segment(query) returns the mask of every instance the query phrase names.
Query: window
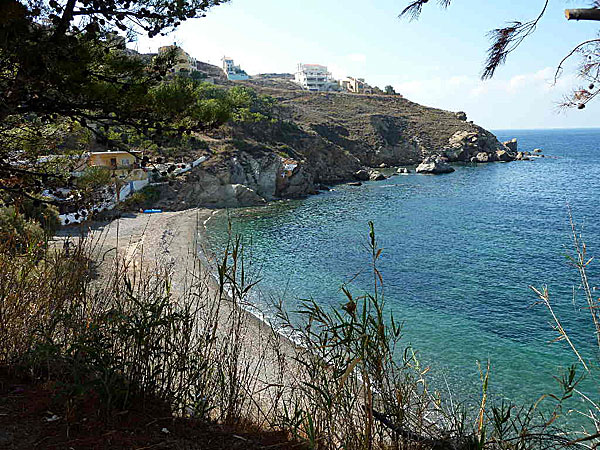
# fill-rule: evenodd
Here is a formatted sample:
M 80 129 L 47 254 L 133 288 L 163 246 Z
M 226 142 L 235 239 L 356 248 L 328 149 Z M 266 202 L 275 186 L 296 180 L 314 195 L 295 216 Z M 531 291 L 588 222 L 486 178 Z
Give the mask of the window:
M 125 166 L 129 166 L 130 164 L 130 160 L 128 159 L 122 159 L 121 162 L 122 165 Z

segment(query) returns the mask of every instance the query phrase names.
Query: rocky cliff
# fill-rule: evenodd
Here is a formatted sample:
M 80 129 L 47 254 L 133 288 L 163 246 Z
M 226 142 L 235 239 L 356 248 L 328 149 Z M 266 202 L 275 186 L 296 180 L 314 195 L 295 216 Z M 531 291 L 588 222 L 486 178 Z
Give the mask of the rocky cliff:
M 273 119 L 258 122 L 230 124 L 207 137 L 209 160 L 200 167 L 162 187 L 161 206 L 171 209 L 181 209 L 193 206 L 233 207 L 259 204 L 278 198 L 298 198 L 314 193 L 323 185 L 353 180 L 356 172 L 364 168 L 418 164 L 430 156 L 438 157 L 445 161 L 485 162 L 514 160 L 515 150 L 499 142 L 493 134 L 469 121 L 463 112 L 454 113 L 420 105 L 395 95 L 356 95 L 344 93 L 310 93 L 296 89 L 288 81 L 266 83 L 262 80 L 247 83 L 261 93 L 271 95 L 276 101 Z

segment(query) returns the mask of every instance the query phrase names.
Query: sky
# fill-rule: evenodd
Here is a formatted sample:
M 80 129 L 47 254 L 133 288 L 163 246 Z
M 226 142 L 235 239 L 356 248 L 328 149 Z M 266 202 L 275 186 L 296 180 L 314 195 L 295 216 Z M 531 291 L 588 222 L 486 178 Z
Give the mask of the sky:
M 514 52 L 491 80 L 482 82 L 480 76 L 489 43 L 487 32 L 513 20 L 525 21 L 534 18 L 542 8 L 543 0 L 454 0 L 446 11 L 432 1 L 426 6 L 420 19 L 413 22 L 397 17 L 409 0 L 313 0 L 293 1 L 271 0 L 232 0 L 208 11 L 206 17 L 185 22 L 172 34 L 152 39 L 141 37 L 129 46 L 143 53 L 156 51 L 159 46 L 176 43 L 195 58 L 218 65 L 224 55 L 232 57 L 248 74 L 294 72 L 298 62 L 327 65 L 335 78 L 350 76 L 365 78 L 369 84 L 381 87 L 391 85 L 408 99 L 425 105 L 453 111 L 465 111 L 470 119 L 490 130 L 514 129 L 600 127 L 600 100 L 590 103 L 585 110 L 561 110 L 558 106 L 564 96 L 580 85 L 576 75 L 576 59 L 568 65 L 556 84 L 552 81 L 558 63 L 577 43 L 597 36 L 599 27 L 595 22 L 569 22 L 564 17 L 565 7 L 586 7 L 586 0 L 550 0 L 549 8 L 534 34 Z

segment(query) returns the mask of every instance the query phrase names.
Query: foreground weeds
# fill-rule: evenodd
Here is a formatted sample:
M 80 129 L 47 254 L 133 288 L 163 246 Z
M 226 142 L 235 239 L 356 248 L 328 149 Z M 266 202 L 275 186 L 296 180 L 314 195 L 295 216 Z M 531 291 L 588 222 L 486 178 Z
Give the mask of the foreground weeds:
M 279 320 L 300 346 L 294 358 L 296 365 L 290 395 L 282 395 L 280 421 L 295 437 L 308 443 L 310 448 L 370 449 L 375 448 L 438 448 L 463 449 L 500 448 L 504 449 L 555 448 L 575 445 L 574 439 L 559 430 L 557 418 L 563 401 L 571 396 L 575 385 L 574 372 L 563 384 L 563 392 L 525 408 L 505 402 L 495 403 L 487 401 L 490 366 L 481 369 L 481 403 L 475 408 L 449 401 L 431 387 L 428 377 L 429 368 L 422 366 L 415 350 L 403 344 L 403 324 L 386 312 L 383 277 L 377 266 L 383 250 L 377 244 L 374 228 L 371 222 L 368 242 L 372 287 L 369 292 L 353 293 L 348 286 L 341 286 L 346 302 L 338 309 L 325 309 L 315 300 L 304 300 L 294 317 L 289 316 L 290 306 L 279 305 Z
M 538 449 L 586 446 L 595 442 L 589 435 L 568 436 L 559 429 L 563 401 L 576 393 L 577 377 L 574 368 L 562 379 L 562 392 L 526 407 L 488 401 L 489 365 L 482 368 L 481 402 L 475 407 L 454 404 L 429 386 L 428 368 L 422 366 L 414 349 L 403 344 L 403 324 L 387 312 L 383 284 L 378 264 L 382 251 L 378 246 L 374 228 L 370 223 L 368 243 L 372 286 L 369 292 L 357 292 L 343 285 L 344 300 L 340 308 L 327 309 L 312 299 L 291 307 L 281 305 L 277 319 L 284 329 L 276 331 L 244 311 L 255 281 L 249 278 L 240 238 L 233 238 L 215 264 L 214 277 L 193 255 L 184 267 L 171 267 L 143 255 L 132 262 L 118 256 L 108 259 L 100 241 L 81 239 L 74 247 L 50 248 L 44 255 L 0 256 L 0 367 L 18 377 L 52 388 L 54 399 L 73 418 L 93 404 L 96 416 L 109 418 L 133 408 L 156 408 L 157 403 L 171 417 L 239 427 L 250 426 L 282 433 L 306 449 L 397 449 L 401 448 L 498 449 Z
M 243 265 L 238 266 L 239 242 L 229 250 L 219 269 L 221 278 L 218 287 L 196 258 L 188 263 L 187 272 L 177 286 L 173 285 L 174 269 L 160 264 L 146 266 L 139 261 L 126 262 L 120 255 L 99 267 L 98 262 L 103 255 L 98 241 L 80 240 L 75 247 L 53 248 L 41 260 L 36 257 L 0 255 L 0 366 L 41 383 L 56 383 L 58 396 L 72 406 L 88 396 L 99 397 L 101 413 L 121 410 L 150 401 L 168 405 L 173 414 L 230 423 L 240 421 L 249 408 L 249 388 L 257 378 L 244 357 L 242 346 L 245 314 L 238 304 L 248 292 L 243 275 Z

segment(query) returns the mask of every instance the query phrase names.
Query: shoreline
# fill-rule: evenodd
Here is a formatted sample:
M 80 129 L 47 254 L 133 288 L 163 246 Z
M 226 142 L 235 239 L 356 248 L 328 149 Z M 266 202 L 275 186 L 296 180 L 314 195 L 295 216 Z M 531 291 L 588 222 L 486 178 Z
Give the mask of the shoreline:
M 266 386 L 281 381 L 280 359 L 282 355 L 289 361 L 297 351 L 297 345 L 287 336 L 274 328 L 270 322 L 239 303 L 232 303 L 230 294 L 225 290 L 224 297 L 219 301 L 218 277 L 214 263 L 216 259 L 208 248 L 206 225 L 214 215 L 225 210 L 221 209 L 195 208 L 181 211 L 153 214 L 133 213 L 109 222 L 97 222 L 59 230 L 55 238 L 55 245 L 62 245 L 64 240 L 84 236 L 98 242 L 99 246 L 95 252 L 98 256 L 100 278 L 114 268 L 114 262 L 118 259 L 133 270 L 147 270 L 167 268 L 171 276 L 172 294 L 174 301 L 185 294 L 190 287 L 190 279 L 206 283 L 208 299 L 220 305 L 217 333 L 229 333 L 228 327 L 237 310 L 240 314 L 243 334 L 241 356 L 245 364 L 260 375 L 260 384 Z M 260 393 L 255 400 L 260 401 Z
M 212 280 L 213 294 L 219 280 L 214 263 L 217 257 L 209 250 L 206 229 L 208 222 L 217 214 L 222 213 L 227 209 L 192 208 L 180 211 L 164 212 L 156 214 L 130 213 L 111 221 L 102 221 L 85 223 L 59 230 L 54 238 L 54 245 L 60 246 L 67 239 L 79 238 L 83 236 L 98 241 L 100 245 L 96 252 L 104 255 L 101 264 L 108 265 L 118 257 L 124 258 L 126 264 L 133 263 L 136 268 L 139 263 L 146 268 L 151 261 L 168 266 L 174 276 L 173 282 L 176 293 L 182 286 L 184 275 L 188 273 L 190 259 L 197 258 Z M 264 326 L 271 328 L 270 322 L 247 308 L 242 308 L 245 312 Z

